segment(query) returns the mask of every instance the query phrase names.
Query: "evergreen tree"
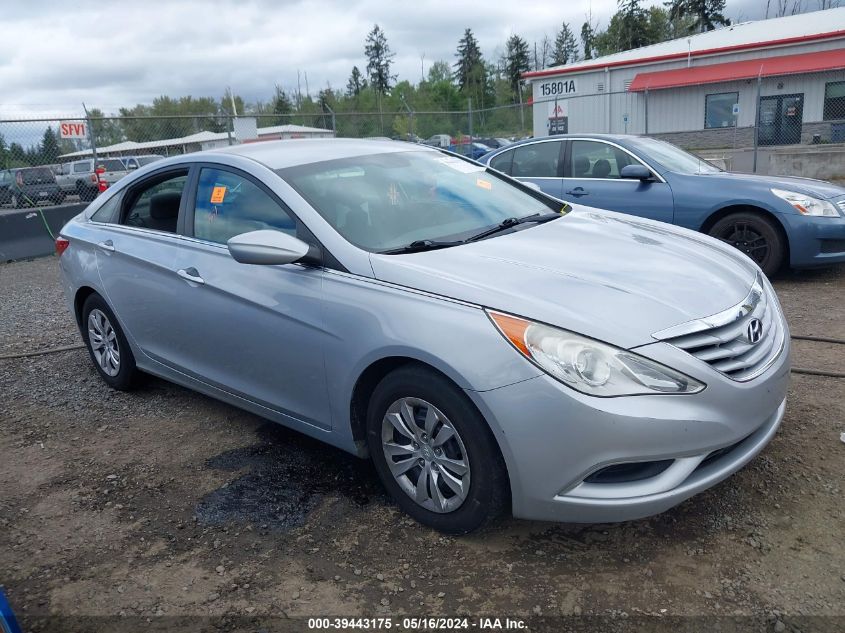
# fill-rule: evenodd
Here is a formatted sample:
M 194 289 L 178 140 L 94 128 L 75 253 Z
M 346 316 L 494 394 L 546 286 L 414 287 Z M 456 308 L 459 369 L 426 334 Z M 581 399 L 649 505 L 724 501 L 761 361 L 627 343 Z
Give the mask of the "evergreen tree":
M 479 67 L 483 69 L 483 60 L 480 48 L 471 30 L 467 28 L 463 36 L 459 41 L 456 56 L 458 60 L 454 66 L 455 70 L 454 74 L 456 83 L 459 89 L 464 92 L 469 91 L 476 80 L 479 73 Z
M 362 75 L 357 66 L 353 66 L 350 77 L 347 83 L 346 94 L 347 97 L 357 97 L 361 91 L 365 89 L 367 85 L 366 79 Z
M 293 113 L 293 104 L 288 94 L 283 90 L 281 86 L 277 85 L 275 87 L 275 93 L 272 104 L 272 112 L 276 115 L 288 115 Z M 288 120 L 279 117 L 278 121 L 281 125 Z
M 713 30 L 718 26 L 729 26 L 731 21 L 723 16 L 727 0 L 672 0 L 665 5 L 669 7 L 669 16 L 671 20 L 692 18 L 689 28 L 690 32 L 702 33 L 708 31 Z
M 9 167 L 20 167 L 27 166 L 26 153 L 23 147 L 17 142 L 10 143 L 8 154 L 9 160 Z
M 8 168 L 9 154 L 9 150 L 6 144 L 5 138 L 0 132 L 0 168 L 4 169 Z
M 595 35 L 594 30 L 590 22 L 584 22 L 581 29 L 581 40 L 584 53 L 584 59 L 589 60 L 593 58 L 594 54 L 594 44 Z
M 44 133 L 39 147 L 40 151 L 40 163 L 45 164 L 56 163 L 61 152 L 59 146 L 58 138 L 52 127 L 48 126 Z
M 515 94 L 519 91 L 522 73 L 527 72 L 530 68 L 530 61 L 529 50 L 527 42 L 519 36 L 515 34 L 508 38 L 506 45 L 505 64 L 505 75 L 512 90 Z
M 552 57 L 552 65 L 557 66 L 577 61 L 577 56 L 578 46 L 574 34 L 567 23 L 563 22 L 561 28 L 556 35 Z
M 370 80 L 370 84 L 377 93 L 385 95 L 390 92 L 391 85 L 396 76 L 390 74 L 390 68 L 394 55 L 390 49 L 385 35 L 382 29 L 376 24 L 367 37 L 365 43 L 365 55 L 367 59 L 367 70 Z

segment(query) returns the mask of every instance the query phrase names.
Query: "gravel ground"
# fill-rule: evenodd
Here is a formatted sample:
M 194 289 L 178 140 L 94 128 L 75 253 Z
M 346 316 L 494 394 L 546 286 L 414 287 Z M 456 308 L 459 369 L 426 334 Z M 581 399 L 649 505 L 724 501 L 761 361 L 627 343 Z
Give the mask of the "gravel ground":
M 572 525 L 505 520 L 486 532 L 461 538 L 445 537 L 407 520 L 385 497 L 370 464 L 206 397 L 155 379 L 133 394 L 108 391 L 98 378 L 83 349 L 30 358 L 0 361 L 0 581 L 26 630 L 82 631 L 95 630 L 308 630 L 306 616 L 468 616 L 470 628 L 480 628 L 478 616 L 525 618 L 532 630 L 694 630 L 845 631 L 845 442 L 845 380 L 794 374 L 786 420 L 770 446 L 746 468 L 722 484 L 657 517 L 615 525 Z M 74 343 L 80 340 L 63 302 L 54 257 L 0 266 L 0 355 Z M 794 333 L 845 338 L 845 268 L 787 274 L 775 283 Z M 845 347 L 796 341 L 796 366 L 845 371 Z

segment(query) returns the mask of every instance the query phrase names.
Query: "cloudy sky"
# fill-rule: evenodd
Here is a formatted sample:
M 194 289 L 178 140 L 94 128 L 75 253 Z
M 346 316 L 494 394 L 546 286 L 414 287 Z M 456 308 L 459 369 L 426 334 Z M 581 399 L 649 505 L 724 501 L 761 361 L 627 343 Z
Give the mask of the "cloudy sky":
M 516 32 L 532 43 L 547 34 L 551 37 L 564 19 L 579 29 L 589 11 L 602 28 L 616 8 L 616 0 L 551 0 L 513 1 L 409 0 L 402 2 L 383 0 L 250 0 L 150 0 L 131 2 L 74 0 L 25 2 L 17 0 L 3 0 L 3 22 L 0 40 L 0 118 L 69 115 L 79 115 L 81 102 L 114 113 L 118 107 L 145 103 L 162 94 L 219 97 L 229 85 L 248 101 L 267 100 L 277 82 L 289 91 L 296 87 L 298 69 L 314 94 L 328 83 L 335 88 L 343 88 L 353 65 L 364 68 L 363 41 L 375 22 L 382 26 L 396 55 L 394 69 L 400 77 L 415 80 L 437 59 L 453 62 L 456 45 L 465 27 L 472 27 L 486 56 L 494 58 L 509 35 Z M 748 20 L 762 17 L 765 0 L 728 0 L 728 17 Z M 818 0 L 803 0 L 809 6 Z

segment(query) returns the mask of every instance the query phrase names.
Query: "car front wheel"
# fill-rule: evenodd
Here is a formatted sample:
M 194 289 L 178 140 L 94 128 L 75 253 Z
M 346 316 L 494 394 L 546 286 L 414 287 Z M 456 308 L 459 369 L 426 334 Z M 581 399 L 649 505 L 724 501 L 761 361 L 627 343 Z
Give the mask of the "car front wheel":
M 718 221 L 711 228 L 708 234 L 733 246 L 747 255 L 770 277 L 776 274 L 784 264 L 786 249 L 783 237 L 777 226 L 770 220 L 759 214 L 751 212 L 738 212 L 726 216 Z
M 508 486 L 505 466 L 494 437 L 482 416 L 461 390 L 443 376 L 422 367 L 406 366 L 387 375 L 374 390 L 368 409 L 368 446 L 381 480 L 397 504 L 408 514 L 421 523 L 446 533 L 463 534 L 476 530 L 499 516 L 507 508 Z

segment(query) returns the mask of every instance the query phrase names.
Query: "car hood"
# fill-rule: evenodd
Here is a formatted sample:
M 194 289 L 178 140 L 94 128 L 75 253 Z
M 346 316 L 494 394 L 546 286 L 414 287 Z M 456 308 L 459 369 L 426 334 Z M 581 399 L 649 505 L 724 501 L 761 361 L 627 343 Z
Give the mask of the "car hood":
M 375 278 L 541 321 L 626 348 L 653 342 L 652 333 L 693 319 L 712 315 L 740 302 L 746 296 L 757 274 L 757 268 L 744 255 L 709 237 L 680 228 L 612 212 L 580 207 L 561 219 L 478 242 L 432 251 L 400 255 L 370 255 Z
M 715 179 L 725 179 L 731 182 L 746 182 L 759 185 L 763 187 L 785 189 L 820 198 L 827 199 L 845 195 L 845 188 L 825 181 L 808 178 L 781 176 L 767 176 L 737 173 L 723 172 L 716 174 L 702 174 L 703 177 Z

